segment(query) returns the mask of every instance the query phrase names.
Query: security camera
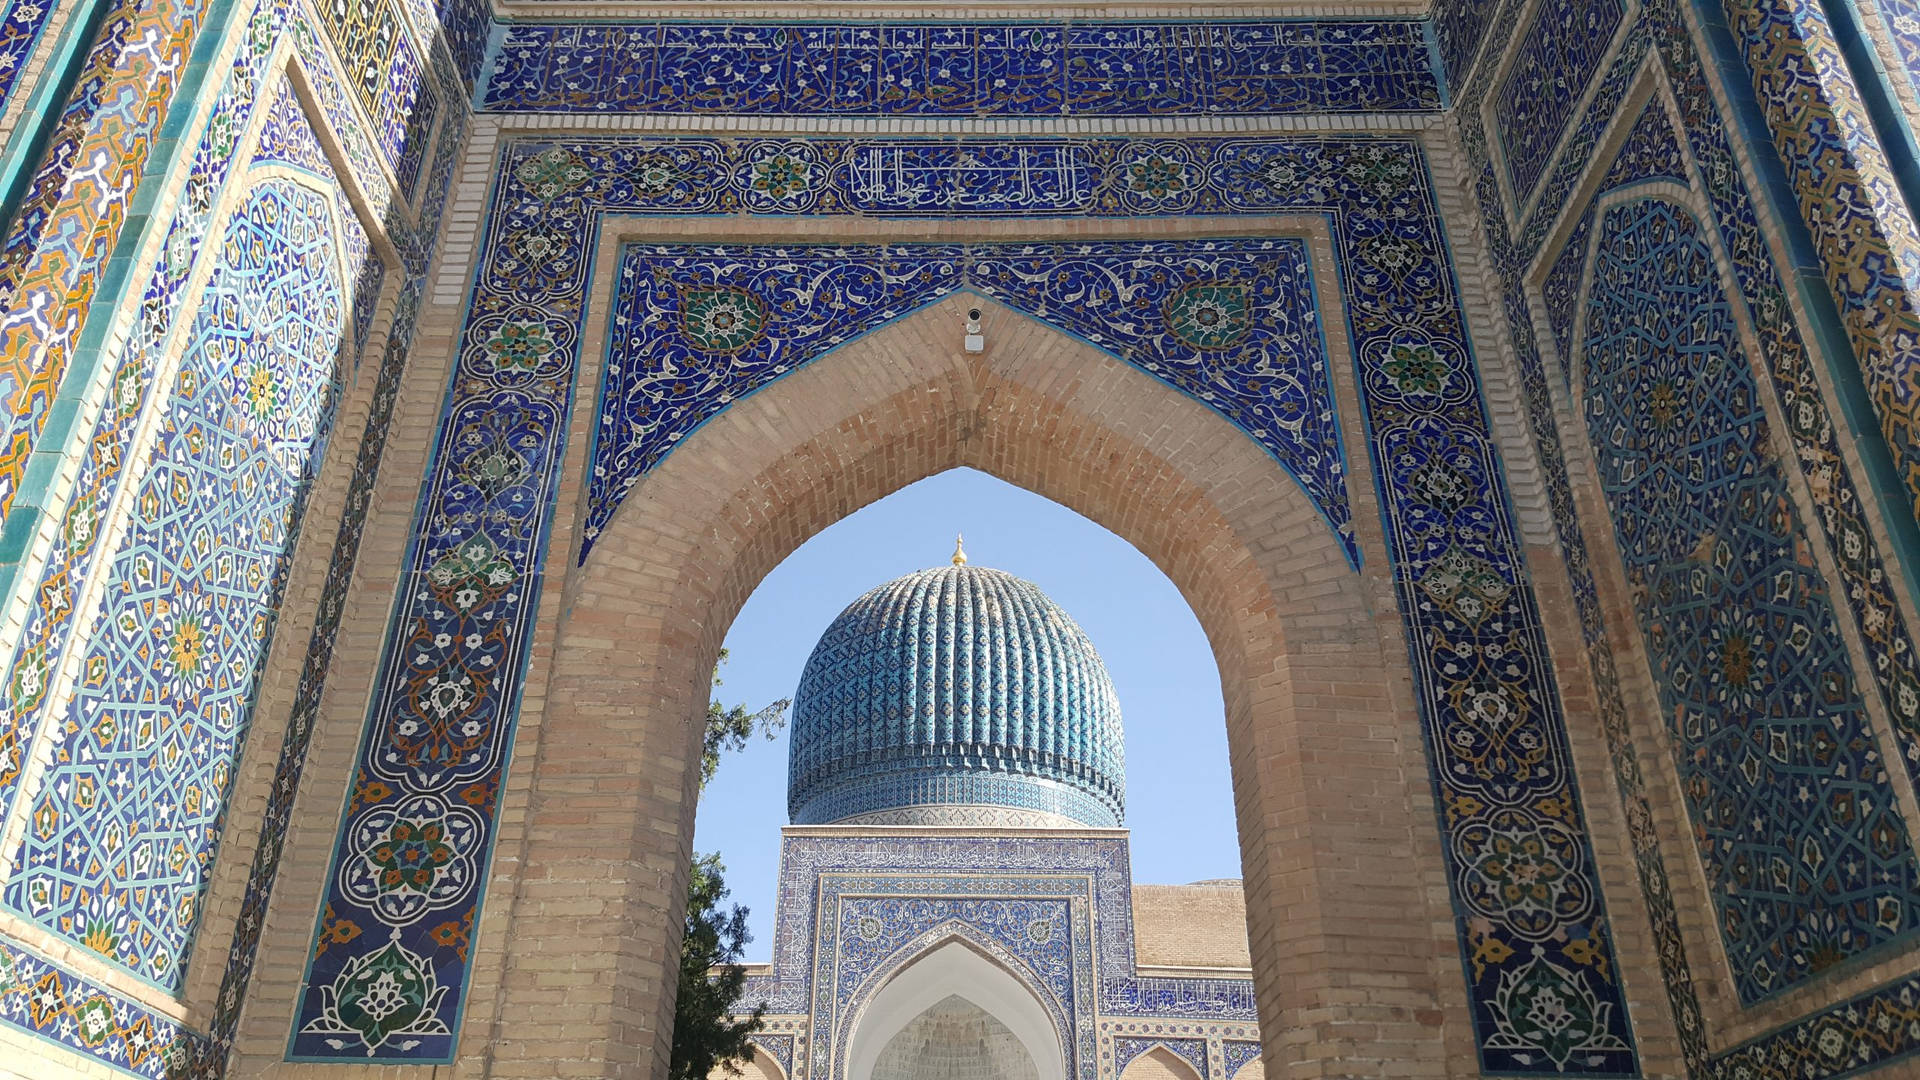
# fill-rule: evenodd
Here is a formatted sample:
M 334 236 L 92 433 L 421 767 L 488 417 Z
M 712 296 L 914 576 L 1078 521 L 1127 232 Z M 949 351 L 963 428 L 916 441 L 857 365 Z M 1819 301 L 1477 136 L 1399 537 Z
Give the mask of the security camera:
M 982 318 L 982 310 L 976 307 L 968 309 L 967 318 L 969 322 L 977 324 Z
M 964 350 L 971 355 L 984 352 L 984 340 L 981 323 L 982 311 L 977 306 L 967 309 L 967 317 L 965 325 Z

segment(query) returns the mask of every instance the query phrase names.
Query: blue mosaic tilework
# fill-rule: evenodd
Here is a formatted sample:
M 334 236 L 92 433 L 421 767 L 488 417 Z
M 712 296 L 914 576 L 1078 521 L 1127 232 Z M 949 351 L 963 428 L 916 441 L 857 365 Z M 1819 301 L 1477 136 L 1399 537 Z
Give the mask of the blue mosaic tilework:
M 84 650 L 80 685 L 57 724 L 53 762 L 31 807 L 31 824 L 3 899 L 8 907 L 169 990 L 178 990 L 224 816 L 231 773 L 250 722 L 259 664 L 267 651 L 309 484 L 329 433 L 350 304 L 335 238 L 332 194 L 280 179 L 255 180 L 228 223 L 136 501 L 133 524 L 108 566 L 107 602 L 75 644 Z
M 1803 1021 L 1732 1047 L 1715 1058 L 1713 1076 L 1718 1080 L 1791 1080 L 1852 1076 L 1920 1052 L 1920 977 L 1908 976 L 1817 1012 Z
M 13 99 L 16 92 L 28 88 L 19 86 L 19 81 L 29 65 L 29 61 L 45 29 L 59 5 L 55 0 L 8 0 L 0 19 L 0 109 L 4 109 Z
M 1662 705 L 1735 984 L 1743 1002 L 1752 1003 L 1920 926 L 1920 871 L 1870 729 L 1823 577 L 1809 561 L 1803 529 L 1769 445 L 1769 425 L 1700 228 L 1687 212 L 1665 201 L 1644 200 L 1611 208 L 1600 225 L 1583 351 L 1583 408 Z
M 1585 171 L 1605 165 L 1594 159 L 1595 146 L 1617 114 L 1643 60 L 1656 47 L 1678 105 L 1693 176 L 1714 208 L 1715 224 L 1760 339 L 1774 392 L 1781 400 L 1796 461 L 1810 479 L 1821 531 L 1833 550 L 1845 552 L 1836 589 L 1866 640 L 1874 678 L 1890 707 L 1907 770 L 1920 769 L 1915 740 L 1911 635 L 1892 599 L 1882 556 L 1865 526 L 1861 499 L 1839 450 L 1804 342 L 1794 321 L 1708 81 L 1709 73 L 1673 0 L 1651 0 L 1635 20 L 1519 234 L 1510 235 L 1477 120 L 1477 104 L 1488 88 L 1484 79 L 1468 89 L 1459 111 L 1462 139 L 1481 174 L 1476 185 L 1495 263 L 1506 283 L 1505 304 L 1557 529 L 1565 548 L 1618 789 L 1629 810 L 1634 856 L 1652 923 L 1664 983 L 1690 1074 L 1700 1077 L 1732 1075 L 1743 1066 L 1755 1080 L 1809 1080 L 1847 1071 L 1855 1047 L 1867 1047 L 1874 1060 L 1887 1060 L 1889 1030 L 1864 1026 L 1868 1012 L 1842 1009 L 1787 1026 L 1763 1041 L 1769 1047 L 1807 1046 L 1817 1035 L 1826 1052 L 1796 1056 L 1712 1055 L 1645 791 L 1627 728 L 1625 707 L 1597 602 L 1589 560 L 1574 511 L 1544 373 L 1519 279 Z M 1864 1021 L 1847 1029 L 1849 1017 Z
M 1643 183 L 1666 180 L 1683 186 L 1689 184 L 1688 166 L 1676 132 L 1675 121 L 1667 108 L 1660 102 L 1650 101 L 1645 104 L 1608 168 L 1600 187 L 1601 192 L 1611 192 Z M 1585 222 L 1590 229 L 1592 214 L 1590 208 Z
M 1261 1057 L 1261 1043 L 1248 1041 L 1225 1040 L 1222 1044 L 1222 1071 L 1220 1080 L 1232 1080 L 1246 1063 Z
M 17 782 L 19 735 L 33 731 L 46 668 L 75 618 L 71 598 L 77 572 L 93 559 L 103 530 L 102 515 L 118 482 L 135 421 L 146 406 L 155 352 L 180 304 L 177 299 L 210 227 L 212 208 L 232 166 L 246 162 L 232 152 L 260 91 L 272 43 L 283 35 L 292 39 L 309 81 L 361 187 L 377 202 L 384 202 L 385 178 L 351 108 L 347 107 L 331 63 L 298 4 L 269 0 L 236 19 L 248 44 L 227 77 L 200 142 L 193 150 L 185 196 L 167 232 L 167 253 L 143 292 L 132 340 L 107 381 L 115 398 L 89 440 L 78 491 L 67 507 L 29 622 L 31 632 L 8 672 L 9 693 L 0 694 L 0 804 L 10 799 Z M 250 977 L 310 729 L 354 559 L 417 304 L 418 276 L 401 293 L 324 590 L 294 712 L 280 760 L 207 1037 L 154 1020 L 178 1034 L 188 1066 L 168 1076 L 212 1080 L 222 1075 Z M 419 221 L 388 220 L 388 232 L 413 274 L 423 274 L 458 148 L 460 127 L 442 124 Z M 0 1008 L 0 1018 L 117 1067 L 128 1065 L 120 1042 L 74 1024 L 72 1011 L 50 1006 L 46 1011 Z M 35 959 L 34 995 L 51 1002 L 82 1003 L 103 992 L 88 979 Z M 269 120 L 259 149 L 263 158 L 298 161 L 302 151 L 284 144 L 296 134 L 281 119 Z M 130 1024 L 146 1011 L 136 1003 L 112 997 L 115 1014 Z M 356 291 L 383 272 L 376 258 L 362 264 Z M 356 292 L 355 323 L 371 315 L 367 291 Z M 135 1072 L 162 1069 L 151 1056 Z M 435 67 L 436 78 L 451 80 L 448 69 Z M 350 260 L 359 251 L 349 235 Z
M 124 998 L 90 980 L 73 976 L 40 957 L 0 938 L 0 1020 L 58 1044 L 73 1048 L 117 1069 L 152 1080 L 173 1080 L 205 1054 L 204 1038 L 172 1020 Z
M 1197 1076 L 1205 1080 L 1209 1075 L 1205 1039 L 1115 1037 L 1114 1041 L 1114 1075 L 1119 1076 L 1133 1059 L 1157 1046 L 1162 1047 L 1184 1060 L 1193 1067 Z
M 332 183 L 338 239 L 344 249 L 344 265 L 353 276 L 352 299 L 353 357 L 356 367 L 365 347 L 385 278 L 385 262 L 372 254 L 370 239 L 342 188 Z M 334 171 L 288 82 L 281 81 L 268 106 L 254 162 L 272 161 L 300 167 L 329 182 Z
M 1334 236 L 1396 581 L 1429 748 L 1483 1069 L 1493 1073 L 1630 1074 L 1636 1058 L 1536 607 L 1526 579 L 1424 161 L 1415 142 L 1321 137 L 1188 140 L 1193 188 L 1165 208 L 1184 213 L 1324 213 Z M 569 415 L 586 286 L 584 261 L 602 213 L 822 213 L 851 208 L 848 161 L 910 148 L 924 168 L 886 179 L 892 197 L 951 182 L 980 154 L 1011 156 L 1011 144 L 983 142 L 605 139 L 505 144 L 459 358 L 422 503 L 335 865 L 353 867 L 375 815 L 464 804 L 482 816 L 447 862 L 484 861 L 519 694 L 519 679 Z M 354 896 L 350 875 L 335 874 L 299 1014 L 294 1057 L 442 1061 L 450 1049 L 468 962 L 434 932 L 472 918 L 477 890 L 429 890 L 433 916 L 405 923 Z M 1089 184 L 1049 207 L 1029 193 L 1002 212 L 1138 216 L 1163 210 L 1132 165 L 1142 148 L 1123 139 L 1089 139 L 1062 146 L 1066 157 L 1087 163 Z M 384 978 L 408 987 L 403 1026 L 350 1025 L 342 1007 Z M 1139 998 L 1154 1002 L 1186 991 L 1141 985 Z M 1531 1018 L 1550 999 L 1558 1026 L 1549 1031 Z M 511 319 L 524 323 L 512 341 L 498 332 Z M 1508 888 L 1516 871 L 1540 887 Z
M 1588 0 L 1584 2 L 1545 1 L 1537 4 L 1522 45 L 1494 98 L 1493 113 L 1507 167 L 1509 181 L 1516 203 L 1525 203 L 1532 193 L 1580 95 L 1598 67 L 1625 14 L 1625 0 Z
M 1065 116 L 1436 111 L 1442 99 L 1421 20 L 1384 21 L 995 23 L 637 23 L 617 25 L 509 24 L 481 91 L 481 108 L 496 111 L 699 113 L 770 115 Z
M 1890 78 L 1903 80 L 1911 94 L 1920 95 L 1920 3 L 1915 0 L 1876 0 L 1875 4 L 1882 24 L 1894 49 L 1895 61 L 1888 64 Z
M 1579 219 L 1548 276 L 1541 283 L 1542 300 L 1561 365 L 1559 373 L 1564 385 L 1572 376 L 1566 365 L 1573 352 L 1572 334 L 1583 287 L 1593 216 L 1589 211 Z M 1677 144 L 1669 133 L 1667 142 L 1677 148 Z M 1648 114 L 1660 118 L 1659 111 Z
M 1666 178 L 1685 185 L 1686 167 L 1671 121 L 1664 109 L 1657 106 L 1644 108 L 1617 156 L 1602 187 L 1612 189 L 1630 182 Z M 1586 265 L 1593 216 L 1591 209 L 1580 217 L 1541 287 L 1542 301 L 1562 366 L 1562 380 L 1572 378 L 1564 366 L 1574 350 L 1571 338 Z
M 1487 30 L 1496 12 L 1504 6 L 1501 0 L 1445 0 L 1434 4 L 1431 17 L 1432 32 L 1444 79 L 1449 87 L 1465 86 L 1482 52 L 1482 45 L 1487 36 Z
M 957 935 L 1023 977 L 1060 1029 L 1071 1058 L 1069 1075 L 1089 1080 L 1100 1071 L 1094 1051 L 1094 1020 L 1117 1015 L 1131 1018 L 1123 1027 L 1182 1045 L 1206 1022 L 1215 1033 L 1254 1034 L 1251 980 L 1161 979 L 1159 1011 L 1140 1009 L 1133 979 L 1132 894 L 1125 837 L 889 836 L 825 836 L 801 834 L 783 838 L 772 975 L 752 979 L 747 1000 L 766 1000 L 773 1014 L 803 1014 L 812 1024 L 811 1044 L 794 1066 L 813 1076 L 830 1076 L 829 1050 L 872 991 L 927 950 Z M 1204 1042 L 1199 1067 L 1205 1076 Z M 1096 963 L 1103 980 L 1094 984 Z
M 760 1033 L 749 1037 L 752 1043 L 765 1052 L 779 1064 L 783 1076 L 791 1078 L 792 1074 L 794 1055 L 794 1037 L 790 1035 L 777 1035 Z
M 624 251 L 591 472 L 582 562 L 623 496 L 685 437 L 728 404 L 867 330 L 963 288 L 993 298 L 1089 341 L 1203 402 L 1248 434 L 1292 474 L 1338 534 L 1352 565 L 1360 565 L 1346 485 L 1346 467 L 1304 241 L 1264 239 L 1092 245 L 925 245 L 779 248 L 630 245 Z M 1057 145 L 1025 147 L 1004 164 L 983 151 L 954 175 L 950 168 L 918 172 L 932 147 L 855 149 L 833 165 L 799 152 L 755 159 L 756 191 L 740 191 L 744 203 L 775 182 L 824 188 L 811 198 L 796 189 L 787 199 L 830 206 L 841 198 L 862 209 L 919 209 L 927 192 L 968 191 L 1006 206 L 1034 205 L 1036 195 L 1092 197 L 1096 164 L 1083 152 Z M 1199 171 L 1184 150 L 1130 156 L 1122 165 L 1126 187 L 1106 195 L 1119 203 L 1192 202 Z M 702 344 L 696 329 L 713 316 L 738 317 L 752 334 Z M 815 283 L 806 304 L 775 302 L 796 273 Z M 1070 177 L 1038 190 L 1018 170 L 1038 165 Z M 641 166 L 687 174 L 694 169 L 662 161 Z M 711 354 L 729 357 L 723 366 L 701 361 Z
M 1068 1056 L 1066 1075 L 1092 1080 L 1099 1074 L 1093 1051 L 1093 1016 L 1083 1003 L 1092 994 L 1091 929 L 1084 901 L 1085 880 L 987 878 L 954 880 L 900 878 L 878 882 L 863 876 L 835 875 L 821 879 L 821 901 L 834 923 L 817 946 L 811 1076 L 827 1076 L 832 1046 L 848 1046 L 859 1010 L 895 974 L 947 938 L 958 938 L 989 954 L 1031 990 L 1047 1010 Z M 849 892 L 882 889 L 907 895 L 873 897 L 845 895 Z M 968 895 L 977 891 L 1004 892 L 1010 888 L 1022 894 L 1017 897 Z

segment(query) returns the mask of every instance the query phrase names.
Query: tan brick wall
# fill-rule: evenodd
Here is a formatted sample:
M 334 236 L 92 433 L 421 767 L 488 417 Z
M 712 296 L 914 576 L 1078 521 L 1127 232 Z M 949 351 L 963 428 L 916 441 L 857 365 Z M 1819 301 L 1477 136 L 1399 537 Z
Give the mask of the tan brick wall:
M 1220 885 L 1134 885 L 1132 900 L 1136 963 L 1142 966 L 1251 968 L 1244 891 L 1239 882 Z
M 39 1038 L 11 1025 L 0 1024 L 0 1080 L 106 1080 L 110 1078 L 124 1078 L 127 1074 L 116 1071 L 98 1060 L 78 1054 L 48 1040 Z

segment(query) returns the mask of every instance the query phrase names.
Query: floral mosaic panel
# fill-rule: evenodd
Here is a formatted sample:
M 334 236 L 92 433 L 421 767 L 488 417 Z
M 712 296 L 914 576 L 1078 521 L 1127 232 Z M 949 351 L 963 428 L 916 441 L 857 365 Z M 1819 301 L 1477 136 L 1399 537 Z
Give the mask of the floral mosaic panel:
M 291 1050 L 300 1059 L 444 1061 L 467 979 L 466 934 L 479 901 L 476 888 L 422 882 L 406 903 L 375 904 L 362 888 L 360 864 L 382 859 L 367 823 L 400 809 L 440 828 L 445 865 L 473 883 L 488 853 L 568 423 L 586 295 L 585 255 L 604 213 L 914 213 L 940 193 L 972 192 L 967 213 L 1073 215 L 1320 213 L 1332 225 L 1396 581 L 1427 732 L 1478 1044 L 1486 1072 L 1621 1075 L 1635 1070 L 1635 1054 L 1536 606 L 1526 579 L 1423 157 L 1413 142 L 1320 136 L 1286 139 L 1196 139 L 1177 144 L 1180 185 L 1145 182 L 1133 165 L 1174 145 L 1112 138 L 1053 142 L 631 139 L 507 143 L 434 457 L 336 856 Z M 1032 161 L 1044 150 L 1058 164 L 1046 186 L 1019 182 L 1019 170 L 976 163 Z M 490 345 L 509 321 L 540 328 L 532 351 Z M 1141 979 L 1127 1008 L 1178 996 Z M 479 815 L 480 830 L 455 827 L 463 806 Z
M 1261 1057 L 1261 1044 L 1257 1042 L 1228 1040 L 1222 1044 L 1222 1080 L 1232 1080 L 1246 1063 Z
M 1675 740 L 1674 754 L 1737 990 L 1749 1004 L 1920 927 L 1920 871 L 1873 737 L 1824 578 L 1811 562 L 1804 531 L 1769 446 L 1769 426 L 1709 250 L 1693 217 L 1669 202 L 1646 200 L 1613 207 L 1600 224 L 1582 355 L 1585 417 L 1663 709 Z
M 1358 564 L 1337 421 L 1305 241 L 1265 239 L 1129 244 L 928 245 L 770 248 L 631 245 L 624 250 L 595 443 L 582 560 L 627 491 L 700 425 L 731 403 L 781 375 L 891 319 L 962 289 L 993 298 L 1094 343 L 1213 407 L 1262 445 L 1296 478 L 1333 527 L 1354 566 Z M 532 364 L 549 346 L 539 323 L 505 322 L 488 345 Z M 1163 164 L 1173 183 L 1179 166 Z
M 1597 69 L 1624 16 L 1627 0 L 1594 0 L 1560 3 L 1547 0 L 1537 4 L 1519 51 L 1493 99 L 1493 112 L 1515 201 L 1524 203 L 1534 190 L 1582 92 Z
M 33 803 L 28 834 L 3 900 L 10 908 L 165 988 L 178 988 L 220 830 L 233 768 L 248 727 L 259 665 L 269 642 L 312 471 L 325 444 L 338 386 L 336 369 L 351 304 L 342 277 L 331 194 L 279 178 L 256 181 L 228 223 L 133 510 L 133 523 L 106 571 L 108 601 L 84 638 L 81 682 L 56 731 L 54 760 Z
M 1444 0 L 1433 5 L 1431 24 L 1438 60 L 1448 86 L 1460 86 L 1466 84 L 1482 54 L 1482 44 L 1495 14 L 1504 6 L 1501 0 Z
M 1197 1076 L 1204 1078 L 1209 1075 L 1206 1040 L 1202 1039 L 1116 1037 L 1114 1041 L 1114 1072 L 1116 1076 L 1123 1072 L 1133 1059 L 1158 1047 L 1163 1047 L 1192 1066 Z
M 759 115 L 1075 116 L 1434 111 L 1442 102 L 1422 20 L 1302 22 L 1158 23 L 643 23 L 616 25 L 509 24 L 485 81 L 480 107 L 500 111 L 703 113 Z

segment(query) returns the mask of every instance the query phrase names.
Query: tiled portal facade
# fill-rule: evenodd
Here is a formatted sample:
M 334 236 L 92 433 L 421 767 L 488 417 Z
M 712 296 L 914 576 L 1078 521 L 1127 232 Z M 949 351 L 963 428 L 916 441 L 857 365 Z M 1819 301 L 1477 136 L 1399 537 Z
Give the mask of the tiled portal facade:
M 870 7 L 867 0 L 708 12 L 671 1 L 17 0 L 0 8 L 0 846 L 0 1075 L 288 1076 L 451 1065 L 463 1076 L 644 1075 L 656 1067 L 678 852 L 692 833 L 681 708 L 732 612 L 716 590 L 675 609 L 623 609 L 603 583 L 694 558 L 635 538 L 697 515 L 676 470 L 723 478 L 741 442 L 807 455 L 777 482 L 734 475 L 744 505 L 823 505 L 796 528 L 829 525 L 838 478 L 865 470 L 862 386 L 835 386 L 879 342 L 986 386 L 1006 341 L 1036 342 L 1020 387 L 1209 495 L 1194 523 L 1258 492 L 1292 514 L 1190 546 L 1119 501 L 1084 505 L 1178 574 L 1253 573 L 1250 594 L 1196 601 L 1226 682 L 1255 968 L 1218 1030 L 1154 1028 L 1184 1013 L 1149 980 L 1087 989 L 1141 1014 L 1075 1049 L 1105 1077 L 1162 1050 L 1213 1080 L 1258 1054 L 1286 1075 L 1829 1077 L 1920 1069 L 1920 655 L 1916 654 L 1920 237 L 1913 149 L 1920 13 L 1895 0 L 1500 0 L 1044 13 L 1010 7 Z M 541 877 L 612 795 L 567 766 L 566 654 L 631 640 L 632 740 L 606 750 L 648 795 L 628 874 L 607 885 L 606 921 L 569 921 Z M 1110 363 L 1113 405 L 1186 418 L 1179 433 L 1129 427 L 1046 364 Z M 1340 630 L 1378 661 L 1322 680 L 1308 647 L 1347 600 L 1371 614 Z M 562 1050 L 508 1004 L 542 991 L 595 1033 Z M 1002 871 L 1105 857 L 1098 839 L 989 858 Z M 1351 758 L 1315 720 L 1353 704 L 1378 715 Z M 764 1049 L 788 1078 L 811 1071 L 805 1033 L 773 1029 Z M 796 833 L 788 885 L 822 888 L 797 867 L 860 860 Z M 1253 448 L 1247 465 L 1195 464 L 1179 450 L 1221 435 Z M 985 359 L 961 353 L 955 304 L 987 311 Z M 1353 944 L 1369 924 L 1403 955 Z

